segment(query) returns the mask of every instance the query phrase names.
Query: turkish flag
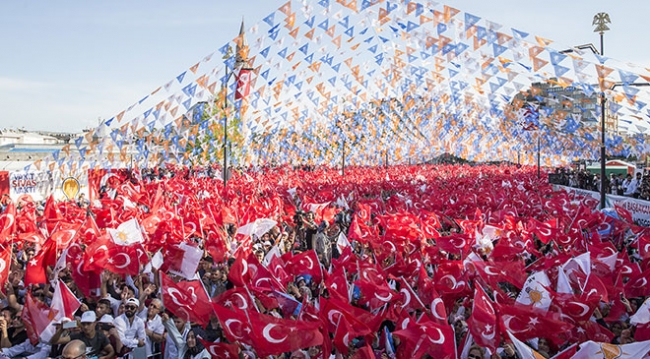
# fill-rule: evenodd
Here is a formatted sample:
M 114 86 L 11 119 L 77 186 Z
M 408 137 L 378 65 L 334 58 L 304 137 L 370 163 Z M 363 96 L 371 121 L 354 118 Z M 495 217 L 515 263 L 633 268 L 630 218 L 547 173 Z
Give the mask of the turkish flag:
M 542 243 L 547 244 L 557 236 L 561 231 L 558 227 L 558 221 L 556 218 L 543 222 L 541 222 L 531 217 L 528 223 L 528 230 L 537 236 L 537 237 Z
M 239 357 L 239 352 L 240 350 L 237 344 L 233 344 L 213 342 L 209 342 L 199 337 L 199 341 L 202 343 L 205 348 L 211 355 L 213 359 L 234 359 Z
M 283 260 L 279 257 L 273 256 L 267 266 L 267 268 L 274 278 L 279 282 L 286 288 L 287 283 L 291 281 L 291 276 L 285 272 L 285 268 L 286 266 Z
M 241 310 L 246 310 L 255 307 L 250 293 L 243 287 L 229 289 L 217 297 L 213 299 L 213 302 L 228 308 L 232 308 L 235 307 Z
M 475 342 L 480 346 L 488 348 L 494 353 L 499 345 L 500 337 L 498 329 L 496 312 L 492 302 L 484 291 L 480 285 L 476 285 L 472 313 L 467 321 L 470 332 L 474 338 Z
M 321 308 L 320 314 L 322 319 L 327 325 L 330 333 L 335 333 L 337 327 L 341 318 L 345 318 L 350 325 L 351 329 L 351 333 L 353 337 L 364 336 L 374 332 L 370 326 L 380 327 L 373 322 L 377 316 L 372 316 L 372 314 L 361 309 L 352 306 L 346 302 L 342 302 L 331 298 L 328 300 L 322 297 L 320 302 Z M 365 311 L 365 315 L 361 313 Z M 373 317 L 372 319 L 368 318 L 371 316 Z
M 319 345 L 323 344 L 323 337 L 319 328 L 321 323 L 282 319 L 271 316 L 253 312 L 249 312 L 248 315 L 250 319 L 251 327 L 256 334 L 254 338 L 256 353 L 262 357 L 273 355 L 279 355 L 283 353 Z
M 348 355 L 348 351 L 350 339 L 350 334 L 352 333 L 352 329 L 345 317 L 341 316 L 338 324 L 334 333 L 333 341 L 332 342 L 335 348 L 344 355 Z M 354 337 L 351 338 L 354 339 Z
M 230 310 L 216 303 L 212 303 L 212 306 L 228 340 L 231 342 L 241 342 L 251 346 L 253 345 L 253 338 L 258 334 L 253 334 L 253 330 L 246 314 L 246 313 L 240 310 Z
M 286 264 L 287 266 L 287 272 L 296 276 L 303 275 L 307 275 L 311 276 L 313 282 L 317 284 L 321 283 L 322 279 L 322 269 L 316 253 L 314 250 L 308 250 L 292 257 Z
M 390 289 L 386 283 L 377 284 L 369 281 L 358 280 L 354 282 L 355 286 L 360 290 L 361 294 L 360 303 L 368 303 L 371 310 L 374 310 L 379 308 L 398 299 L 398 295 Z
M 250 283 L 249 265 L 247 260 L 244 257 L 243 251 L 238 251 L 235 260 L 229 270 L 228 275 L 228 280 L 236 286 L 242 287 L 249 283 Z
M 177 316 L 201 325 L 206 326 L 213 312 L 211 301 L 200 280 L 188 281 L 180 281 L 176 283 L 163 272 L 160 271 L 162 296 L 165 307 Z
M 60 212 L 52 195 L 50 195 L 46 201 L 44 208 L 42 219 L 42 222 L 44 222 L 47 233 L 51 233 L 58 223 L 60 221 L 64 218 L 63 217 Z
M 56 242 L 50 239 L 46 241 L 44 245 L 38 253 L 27 263 L 24 279 L 24 285 L 28 286 L 31 284 L 40 284 L 47 283 L 46 269 L 48 265 L 55 265 L 57 258 L 56 249 Z
M 86 297 L 95 297 L 99 296 L 101 284 L 101 272 L 90 270 L 84 270 L 86 258 L 83 251 L 79 245 L 75 243 L 68 248 L 66 261 L 70 264 L 72 278 L 77 286 Z
M 406 328 L 397 330 L 392 333 L 395 337 L 401 338 L 407 353 L 400 351 L 401 354 L 411 358 L 419 358 L 427 354 L 434 358 L 451 359 L 456 357 L 456 353 L 454 333 L 453 329 L 447 324 L 443 325 L 434 323 L 430 321 L 422 321 L 417 323 L 409 322 Z
M 163 253 L 165 260 L 161 270 L 173 274 L 182 276 L 187 279 L 192 279 L 196 272 L 200 261 L 203 255 L 203 250 L 199 248 L 195 243 L 184 243 L 166 246 Z
M 592 297 L 584 298 L 568 293 L 554 293 L 551 309 L 557 312 L 570 317 L 573 322 L 582 322 L 590 319 L 594 311 L 600 302 L 599 298 Z
M 340 300 L 348 302 L 350 300 L 349 295 L 349 285 L 346 276 L 345 269 L 342 267 L 337 267 L 325 280 L 325 285 L 328 291 L 329 295 L 334 297 Z
M 521 340 L 527 340 L 538 337 L 544 337 L 551 340 L 558 345 L 562 344 L 567 338 L 563 336 L 571 330 L 574 326 L 562 320 L 558 314 L 539 309 L 532 306 L 514 305 L 504 305 L 499 307 L 500 321 L 501 327 L 503 332 L 507 331 L 515 335 Z
M 10 201 L 5 209 L 0 215 L 0 241 L 7 241 L 10 237 L 14 235 L 16 231 L 16 209 L 13 201 Z
M 635 276 L 631 276 L 629 281 L 625 283 L 624 287 L 625 291 L 625 295 L 627 298 L 644 297 L 650 295 L 650 269 L 649 269 Z
M 84 269 L 99 271 L 105 269 L 117 274 L 126 274 L 134 276 L 139 273 L 139 255 L 138 248 L 144 253 L 141 246 L 137 245 L 122 246 L 114 243 L 106 235 L 101 237 L 87 248 L 86 253 L 86 257 L 88 265 Z
M 401 277 L 397 280 L 399 284 L 399 292 L 401 296 L 395 304 L 402 310 L 415 310 L 424 309 L 424 303 L 422 302 L 417 294 L 404 278 Z
M 57 243 L 58 248 L 67 248 L 72 242 L 81 228 L 83 223 L 70 223 L 61 221 L 63 222 L 59 222 L 56 228 L 51 235 L 51 239 Z

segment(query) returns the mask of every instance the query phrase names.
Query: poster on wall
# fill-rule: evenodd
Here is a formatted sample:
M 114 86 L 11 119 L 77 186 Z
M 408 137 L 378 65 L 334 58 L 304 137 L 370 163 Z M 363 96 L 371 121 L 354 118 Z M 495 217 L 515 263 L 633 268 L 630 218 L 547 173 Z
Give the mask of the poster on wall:
M 36 201 L 45 198 L 52 191 L 53 181 L 50 174 L 44 171 L 36 172 L 28 172 L 19 171 L 9 173 L 9 180 L 10 194 L 12 198 L 16 198 L 23 194 L 30 194 Z

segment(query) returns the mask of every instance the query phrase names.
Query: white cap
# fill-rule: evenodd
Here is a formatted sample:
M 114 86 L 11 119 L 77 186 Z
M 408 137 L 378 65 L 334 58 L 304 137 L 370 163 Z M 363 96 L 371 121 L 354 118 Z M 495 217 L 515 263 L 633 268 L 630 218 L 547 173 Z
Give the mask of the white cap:
M 125 304 L 127 305 L 132 304 L 139 308 L 140 304 L 140 303 L 138 299 L 134 298 L 129 298 L 126 302 Z
M 109 314 L 104 314 L 106 315 L 103 315 L 99 322 L 102 323 L 109 324 L 113 324 L 114 320 L 113 316 Z
M 81 318 L 81 323 L 93 323 L 97 320 L 96 315 L 94 311 L 88 311 L 84 312 Z

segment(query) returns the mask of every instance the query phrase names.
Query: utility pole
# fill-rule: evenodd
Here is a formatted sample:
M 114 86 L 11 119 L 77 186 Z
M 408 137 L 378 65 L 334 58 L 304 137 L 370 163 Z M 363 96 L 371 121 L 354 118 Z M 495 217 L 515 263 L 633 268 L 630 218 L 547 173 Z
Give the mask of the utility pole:
M 606 190 L 605 186 L 606 176 L 606 117 L 605 112 L 606 108 L 605 103 L 606 99 L 605 96 L 604 87 L 601 90 L 601 157 L 600 202 L 600 208 L 603 209 L 606 205 Z M 604 57 L 604 32 L 609 30 L 607 24 L 612 23 L 607 13 L 602 12 L 595 15 L 593 19 L 593 25 L 597 27 L 593 31 L 600 33 L 600 55 Z M 604 78 L 599 80 L 604 83 Z

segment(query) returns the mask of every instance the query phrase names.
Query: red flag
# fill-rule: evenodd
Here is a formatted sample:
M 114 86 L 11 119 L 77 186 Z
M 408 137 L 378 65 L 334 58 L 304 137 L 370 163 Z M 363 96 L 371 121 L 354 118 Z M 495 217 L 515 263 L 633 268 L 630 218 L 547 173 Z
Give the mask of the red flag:
M 213 302 L 228 308 L 232 308 L 235 307 L 239 309 L 244 310 L 255 307 L 255 305 L 252 301 L 251 295 L 247 292 L 246 288 L 240 287 L 230 289 L 221 294 L 213 300 Z
M 247 97 L 250 91 L 251 80 L 251 76 L 252 70 L 248 68 L 242 68 L 237 75 L 237 89 L 235 93 L 235 100 L 243 99 Z
M 79 245 L 75 243 L 72 246 L 68 248 L 66 261 L 71 265 L 72 278 L 77 286 L 86 297 L 95 297 L 99 296 L 101 284 L 101 272 L 88 270 L 87 272 L 84 268 L 85 262 L 84 253 Z
M 352 328 L 344 316 L 339 317 L 339 322 L 334 333 L 333 343 L 334 347 L 344 355 L 348 355 L 349 344 L 350 340 L 350 335 L 352 332 Z
M 47 283 L 46 268 L 49 265 L 54 265 L 56 262 L 56 243 L 52 240 L 47 240 L 41 249 L 27 264 L 25 272 L 24 281 L 25 286 L 29 286 L 31 284 L 40 284 Z
M 349 285 L 345 274 L 345 270 L 343 267 L 339 267 L 332 272 L 325 281 L 325 285 L 330 295 L 335 297 L 340 300 L 345 301 L 349 301 Z
M 427 354 L 434 358 L 449 359 L 456 357 L 456 350 L 453 329 L 448 325 L 441 325 L 428 321 L 415 323 L 409 322 L 407 328 L 394 331 L 393 336 L 400 338 L 409 350 L 408 357 L 415 358 L 419 358 Z
M 322 280 L 322 269 L 316 253 L 314 250 L 309 250 L 294 256 L 286 263 L 287 267 L 287 271 L 295 276 L 302 275 L 310 275 L 314 283 L 319 284 Z
M 236 255 L 236 258 L 229 270 L 228 275 L 228 280 L 236 286 L 242 287 L 249 283 L 250 283 L 249 265 L 247 261 L 244 257 L 243 251 L 239 251 Z
M 368 326 L 380 326 L 375 324 L 367 317 L 372 316 L 372 314 L 361 309 L 352 306 L 346 302 L 342 302 L 331 298 L 328 300 L 322 297 L 320 302 L 321 308 L 320 314 L 322 319 L 327 325 L 330 333 L 335 333 L 341 319 L 344 318 L 350 325 L 350 332 L 353 338 L 355 337 L 368 335 L 374 330 Z M 365 312 L 365 316 L 362 312 Z
M 252 329 L 256 334 L 254 338 L 256 353 L 263 357 L 271 355 L 277 355 L 287 352 L 319 345 L 323 344 L 323 337 L 319 329 L 320 323 L 281 319 L 268 315 L 257 313 L 248 313 Z
M 82 226 L 82 223 L 75 223 L 59 222 L 56 228 L 53 232 L 51 236 L 51 240 L 54 240 L 59 248 L 67 248 L 73 240 Z
M 204 326 L 208 323 L 213 310 L 211 305 L 211 301 L 206 292 L 201 281 L 197 280 L 191 281 L 180 281 L 176 283 L 168 277 L 161 271 L 161 284 L 162 296 L 165 307 L 177 316 Z
M 470 317 L 467 321 L 470 331 L 476 343 L 481 346 L 488 348 L 494 353 L 499 345 L 500 339 L 497 323 L 496 311 L 491 301 L 480 285 L 477 285 L 475 291 L 473 307 L 472 313 Z
M 5 209 L 0 215 L 0 240 L 7 241 L 15 233 L 16 223 L 16 209 L 13 201 L 10 201 Z
M 207 351 L 211 354 L 213 359 L 231 359 L 238 358 L 239 352 L 239 347 L 235 344 L 221 343 L 213 342 L 209 342 L 199 337 L 200 342 L 201 342 Z
M 108 234 L 101 237 L 87 248 L 86 252 L 88 261 L 92 265 L 86 265 L 86 269 L 91 269 L 100 270 L 107 269 L 112 272 L 118 274 L 138 275 L 139 271 L 139 257 L 138 248 L 143 249 L 137 245 L 119 246 L 109 239 Z
M 216 303 L 212 303 L 212 306 L 228 340 L 231 342 L 241 342 L 253 346 L 253 337 L 257 334 L 254 334 L 250 323 L 245 312 L 238 310 L 230 310 Z
M 568 338 L 562 336 L 567 334 L 574 326 L 561 320 L 558 314 L 535 308 L 536 307 L 528 307 L 520 305 L 511 305 L 513 306 L 504 305 L 499 308 L 502 331 L 507 331 L 515 335 L 521 340 L 528 340 L 537 337 L 543 337 L 552 340 L 555 344 L 559 345 Z
M 50 308 L 44 303 L 37 300 L 32 297 L 31 292 L 28 292 L 25 298 L 25 303 L 22 312 L 22 319 L 30 341 L 33 345 L 37 344 L 42 333 L 50 324 L 57 313 L 56 311 Z
M 355 285 L 359 290 L 361 294 L 360 303 L 368 303 L 371 310 L 374 310 L 379 308 L 386 304 L 396 301 L 398 299 L 398 295 L 391 290 L 385 282 L 380 284 L 368 281 L 359 280 L 354 282 Z
M 649 269 L 635 276 L 631 276 L 629 281 L 625 283 L 624 290 L 625 288 L 625 295 L 627 298 L 644 297 L 650 295 L 650 269 Z
M 60 318 L 66 317 L 67 318 L 74 318 L 74 313 L 78 310 L 82 303 L 79 300 L 72 292 L 63 281 L 59 279 L 57 283 L 51 303 L 50 307 L 58 312 L 55 317 Z

